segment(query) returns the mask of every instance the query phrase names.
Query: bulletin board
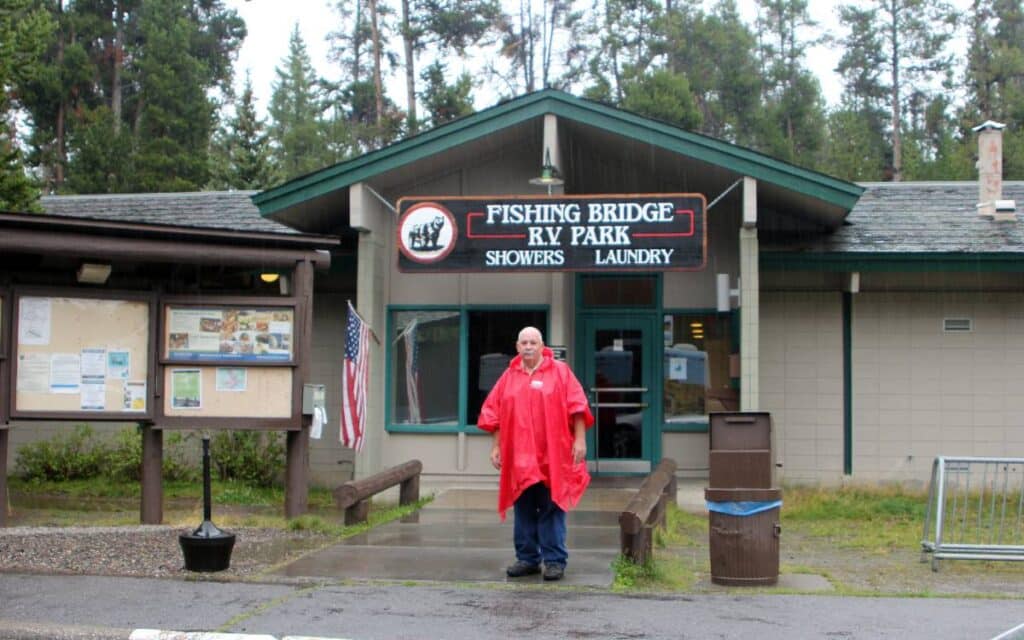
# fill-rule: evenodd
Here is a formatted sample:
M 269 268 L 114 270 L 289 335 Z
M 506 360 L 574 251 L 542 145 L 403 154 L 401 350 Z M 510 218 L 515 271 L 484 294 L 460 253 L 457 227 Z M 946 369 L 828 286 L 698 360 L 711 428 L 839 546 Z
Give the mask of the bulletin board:
M 295 401 L 297 368 L 295 357 L 297 346 L 296 301 L 292 299 L 240 298 L 207 298 L 201 305 L 186 299 L 165 299 L 162 303 L 159 337 L 160 361 L 160 397 L 158 422 L 169 427 L 182 427 L 199 424 L 209 428 L 233 426 L 280 428 L 283 422 L 293 422 L 296 429 L 301 422 Z M 202 419 L 215 419 L 203 424 Z
M 39 417 L 138 420 L 151 416 L 149 396 L 152 301 L 148 298 L 126 299 L 51 296 L 23 293 L 14 298 L 11 313 L 13 324 L 11 335 L 14 346 L 11 364 L 13 405 L 11 413 L 12 417 Z
M 287 367 L 199 366 L 171 365 L 163 367 L 163 412 L 166 417 L 231 418 L 257 418 L 290 419 L 292 415 L 293 368 Z

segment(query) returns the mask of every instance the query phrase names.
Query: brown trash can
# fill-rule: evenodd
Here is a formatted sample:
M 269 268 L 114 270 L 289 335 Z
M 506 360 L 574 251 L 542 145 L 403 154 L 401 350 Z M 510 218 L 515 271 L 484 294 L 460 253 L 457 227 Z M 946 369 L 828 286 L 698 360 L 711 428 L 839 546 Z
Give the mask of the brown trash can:
M 777 582 L 779 573 L 780 509 L 776 506 L 752 515 L 744 516 L 732 515 L 709 510 L 709 536 L 711 579 L 714 584 L 737 586 L 773 585 Z M 705 499 L 710 502 L 774 502 L 782 499 L 782 489 L 705 489 Z
M 710 414 L 709 443 L 709 487 L 714 488 L 752 488 L 767 489 L 772 487 L 771 433 L 771 415 L 766 412 L 714 412 Z

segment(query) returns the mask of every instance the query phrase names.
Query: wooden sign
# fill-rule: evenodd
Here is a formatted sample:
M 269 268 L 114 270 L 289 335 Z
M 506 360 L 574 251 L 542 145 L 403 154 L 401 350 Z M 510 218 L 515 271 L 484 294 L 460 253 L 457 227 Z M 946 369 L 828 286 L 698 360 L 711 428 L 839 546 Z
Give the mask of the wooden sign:
M 624 271 L 702 270 L 706 261 L 705 197 L 701 194 L 656 194 L 648 195 L 617 195 L 538 197 L 403 198 L 398 202 L 400 218 L 398 226 L 399 270 L 407 272 Z

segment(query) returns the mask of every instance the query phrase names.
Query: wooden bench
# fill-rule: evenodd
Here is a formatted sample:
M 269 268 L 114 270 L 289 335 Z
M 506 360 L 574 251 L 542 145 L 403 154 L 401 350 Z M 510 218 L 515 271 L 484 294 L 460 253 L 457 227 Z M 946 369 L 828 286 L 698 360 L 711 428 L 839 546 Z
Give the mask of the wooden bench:
M 404 463 L 359 480 L 348 481 L 335 489 L 333 495 L 337 507 L 345 512 L 344 525 L 350 525 L 365 522 L 369 513 L 370 499 L 373 495 L 396 485 L 400 485 L 399 504 L 404 505 L 416 502 L 419 498 L 419 479 L 423 464 L 418 460 L 411 460 Z
M 665 527 L 668 501 L 676 502 L 677 484 L 675 473 L 677 466 L 676 461 L 665 457 L 644 480 L 637 492 L 620 515 L 620 538 L 622 555 L 635 564 L 644 564 L 651 558 L 653 545 L 653 527 L 658 526 Z

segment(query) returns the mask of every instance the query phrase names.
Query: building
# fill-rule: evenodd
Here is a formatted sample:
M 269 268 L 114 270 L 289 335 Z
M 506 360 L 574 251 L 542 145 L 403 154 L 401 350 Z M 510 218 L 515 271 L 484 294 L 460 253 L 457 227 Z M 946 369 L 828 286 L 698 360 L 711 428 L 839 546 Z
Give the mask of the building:
M 1014 210 L 1024 199 L 1024 183 L 1002 183 L 998 149 L 985 143 L 980 182 L 854 184 L 558 91 L 544 89 L 251 196 L 260 217 L 242 225 L 274 222 L 308 234 L 339 236 L 328 273 L 316 273 L 312 381 L 327 383 L 329 414 L 337 420 L 346 300 L 350 299 L 381 340 L 372 347 L 367 443 L 359 454 L 341 448 L 333 434 L 309 448 L 312 482 L 328 486 L 417 457 L 424 463 L 424 482 L 438 484 L 494 483 L 487 436 L 473 426 L 479 405 L 511 353 L 518 328 L 535 324 L 591 392 L 600 422 L 588 444 L 592 473 L 609 476 L 644 473 L 664 455 L 676 459 L 683 476 L 704 477 L 708 469 L 708 411 L 738 409 L 771 411 L 778 481 L 835 484 L 846 482 L 926 482 L 934 455 L 1022 455 L 1024 432 L 1016 423 L 1024 404 L 1016 390 L 1024 381 L 1024 238 Z M 987 126 L 980 135 L 998 142 L 999 126 Z

